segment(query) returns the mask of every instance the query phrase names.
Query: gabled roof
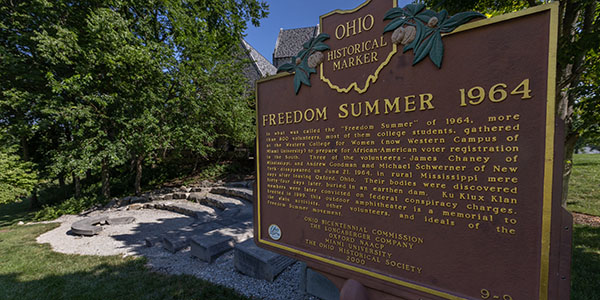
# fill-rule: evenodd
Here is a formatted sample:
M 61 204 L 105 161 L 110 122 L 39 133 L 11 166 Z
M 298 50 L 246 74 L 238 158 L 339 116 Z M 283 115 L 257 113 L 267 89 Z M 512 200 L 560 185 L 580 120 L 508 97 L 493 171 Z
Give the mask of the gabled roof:
M 259 52 L 243 39 L 242 40 L 242 44 L 243 48 L 247 51 L 249 58 L 253 63 L 254 66 L 260 77 L 264 77 L 276 74 L 278 70 L 262 55 Z
M 309 27 L 290 29 L 280 29 L 275 48 L 273 55 L 273 59 L 289 57 L 295 56 L 302 49 L 302 45 L 309 40 L 319 34 L 318 26 L 313 26 Z

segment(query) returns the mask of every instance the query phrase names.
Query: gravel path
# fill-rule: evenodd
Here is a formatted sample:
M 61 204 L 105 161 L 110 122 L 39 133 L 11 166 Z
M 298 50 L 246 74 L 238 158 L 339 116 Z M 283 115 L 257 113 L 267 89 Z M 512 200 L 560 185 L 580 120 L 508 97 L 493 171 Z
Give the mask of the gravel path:
M 248 277 L 235 271 L 233 263 L 233 251 L 224 254 L 211 264 L 206 263 L 191 257 L 189 247 L 174 254 L 168 252 L 161 247 L 145 247 L 145 237 L 154 237 L 170 230 L 176 230 L 191 224 L 194 219 L 184 215 L 168 211 L 149 209 L 142 210 L 98 212 L 91 213 L 88 217 L 108 214 L 110 218 L 123 217 L 134 217 L 136 222 L 125 225 L 104 225 L 102 230 L 98 235 L 91 237 L 83 237 L 71 234 L 70 229 L 72 223 L 85 218 L 78 216 L 63 216 L 55 221 L 62 223 L 59 227 L 41 235 L 37 239 L 37 243 L 49 243 L 54 251 L 67 254 L 102 255 L 145 256 L 148 260 L 147 266 L 158 272 L 170 274 L 187 274 L 232 288 L 244 295 L 264 299 L 311 299 L 298 291 L 301 267 L 299 262 L 294 264 L 281 274 L 277 278 L 273 283 Z

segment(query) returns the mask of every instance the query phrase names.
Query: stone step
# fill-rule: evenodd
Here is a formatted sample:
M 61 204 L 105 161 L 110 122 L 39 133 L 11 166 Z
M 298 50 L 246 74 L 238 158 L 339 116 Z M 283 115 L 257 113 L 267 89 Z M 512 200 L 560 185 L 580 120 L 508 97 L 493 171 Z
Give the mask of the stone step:
M 252 181 L 246 181 L 242 182 L 227 183 L 224 187 L 222 182 L 214 183 L 207 182 L 200 185 L 202 186 L 188 187 L 183 186 L 177 188 L 167 187 L 149 192 L 147 192 L 139 196 L 129 196 L 121 198 L 114 198 L 104 207 L 105 209 L 121 207 L 136 203 L 142 203 L 171 200 L 187 200 L 199 202 L 213 189 L 217 188 L 216 193 L 220 193 L 224 195 L 236 197 L 252 202 L 253 201 L 252 192 Z
M 166 194 L 158 194 L 149 196 L 149 199 L 152 201 L 169 200 L 173 200 L 173 195 L 172 193 L 168 193 Z
M 234 248 L 234 239 L 230 236 L 226 236 L 218 234 L 214 234 L 212 235 L 208 235 L 196 236 L 192 237 L 190 242 L 191 248 L 191 255 L 198 258 L 203 261 L 211 263 L 224 253 Z
M 182 249 L 187 247 L 189 245 L 189 241 L 188 237 L 181 235 L 175 235 L 173 236 L 167 236 L 163 237 L 163 247 L 168 251 L 172 253 L 175 253 Z
M 245 242 L 237 244 L 234 248 L 234 263 L 235 269 L 241 273 L 255 278 L 262 279 L 273 282 L 276 276 L 278 275 L 290 265 L 296 261 L 291 258 L 277 254 L 267 250 L 257 247 L 252 238 L 245 241 Z
M 116 218 L 108 218 L 107 221 L 108 225 L 123 225 L 132 223 L 136 220 L 135 219 L 134 217 L 118 217 Z
M 224 226 L 228 226 L 232 224 L 246 222 L 250 225 L 253 221 L 253 209 L 251 205 L 246 205 L 238 207 L 226 209 L 219 214 L 217 218 L 218 223 Z
M 253 222 L 253 217 L 254 213 L 253 208 L 251 205 L 248 205 L 241 208 L 239 213 L 234 217 L 241 222 Z
M 215 222 L 211 222 L 207 223 L 193 223 L 180 229 L 174 230 L 169 231 L 164 234 L 160 236 L 160 240 L 158 241 L 153 238 L 146 238 L 146 245 L 149 246 L 160 244 L 169 252 L 175 253 L 189 246 L 191 237 L 197 235 L 202 235 L 221 227 L 221 225 Z
M 254 198 L 252 190 L 247 188 L 233 187 L 214 187 L 216 188 L 212 188 L 210 192 L 214 194 L 218 194 L 226 196 L 236 197 L 240 198 L 249 202 L 253 202 Z
M 155 201 L 151 203 L 146 204 L 145 207 L 149 207 L 157 209 L 161 209 L 175 212 L 179 213 L 193 217 L 196 217 L 200 214 L 216 215 L 218 213 L 211 207 L 197 203 L 192 202 L 185 200 L 172 200 L 170 201 Z
M 207 236 L 228 236 L 233 238 L 235 243 L 241 243 L 253 238 L 253 226 L 251 222 L 239 222 L 237 223 L 230 224 L 224 227 L 219 224 L 219 228 L 215 228 L 214 230 L 208 231 L 204 234 Z
M 306 263 L 302 263 L 301 272 L 301 278 L 299 286 L 300 291 L 319 298 L 323 300 L 340 300 L 340 292 L 336 285 L 332 282 L 326 277 L 320 273 L 312 269 L 307 267 Z
M 233 208 L 244 205 L 244 202 L 240 200 L 216 194 L 209 193 L 199 202 L 202 204 L 216 208 L 222 210 L 229 208 Z
M 177 193 L 173 193 L 173 199 L 184 199 L 182 200 L 188 199 L 188 198 L 190 194 L 191 193 L 183 192 L 175 192 Z
M 211 189 L 205 189 L 205 190 L 197 192 L 193 192 L 188 196 L 187 200 L 198 203 L 204 199 L 210 190 Z
M 240 221 L 236 216 L 240 213 L 241 209 L 241 207 L 232 207 L 234 208 L 229 208 L 222 211 L 218 216 L 216 222 L 221 225 L 223 226 L 227 226 L 241 222 Z
M 144 239 L 146 247 L 161 246 L 163 242 L 163 237 L 159 236 L 150 236 L 152 237 L 147 237 Z
M 190 189 L 190 193 L 193 193 L 204 192 L 210 189 L 211 188 L 205 187 L 193 187 Z
M 218 216 L 216 214 L 208 212 L 202 211 L 198 212 L 197 211 L 195 215 L 196 221 L 197 223 L 202 224 L 210 222 L 217 221 L 218 220 Z
M 120 199 L 118 198 L 113 198 L 108 204 L 104 206 L 105 209 L 116 208 L 136 203 L 143 203 L 147 202 L 151 200 L 149 197 L 145 196 L 129 196 Z
M 239 182 L 228 182 L 224 184 L 227 187 L 241 188 L 252 189 L 252 187 L 254 183 L 254 181 L 241 181 Z

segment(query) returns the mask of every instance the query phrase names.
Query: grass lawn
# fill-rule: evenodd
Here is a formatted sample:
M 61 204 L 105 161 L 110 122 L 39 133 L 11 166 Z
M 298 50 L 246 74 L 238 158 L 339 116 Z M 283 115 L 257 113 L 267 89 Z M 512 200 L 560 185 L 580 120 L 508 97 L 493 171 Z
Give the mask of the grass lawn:
M 572 174 L 570 180 L 569 192 L 567 206 L 570 211 L 572 211 L 591 215 L 600 216 L 600 154 L 578 154 L 574 156 L 574 165 Z
M 600 227 L 596 227 L 580 225 L 575 225 L 573 235 L 574 244 L 572 254 L 572 262 L 571 299 L 576 300 L 600 300 Z M 600 216 L 600 154 L 579 154 L 574 156 L 574 163 L 573 172 L 570 179 L 569 195 L 567 206 L 570 211 L 596 216 Z
M 144 265 L 146 260 L 138 258 L 123 258 L 119 256 L 100 257 L 96 256 L 67 255 L 53 252 L 48 244 L 40 245 L 35 240 L 37 236 L 56 227 L 56 223 L 42 225 L 0 227 L 0 299 L 8 299 L 124 299 L 247 299 L 230 289 L 209 283 L 191 276 L 173 276 L 150 272 Z
M 571 283 L 571 300 L 600 300 L 600 227 L 595 227 L 580 225 L 575 225 L 573 233 L 574 246 L 572 252 L 572 266 L 571 270 L 572 274 Z

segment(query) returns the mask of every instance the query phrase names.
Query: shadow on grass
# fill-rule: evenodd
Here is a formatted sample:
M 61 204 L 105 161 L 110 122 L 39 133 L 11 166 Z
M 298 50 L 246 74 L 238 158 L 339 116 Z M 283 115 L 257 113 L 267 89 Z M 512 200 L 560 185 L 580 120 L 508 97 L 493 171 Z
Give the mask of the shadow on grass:
M 0 205 L 0 227 L 10 226 L 19 222 L 22 221 L 26 223 L 32 221 L 35 214 L 35 210 L 30 210 L 30 203 L 28 199 L 20 202 L 5 204 Z
M 571 300 L 600 300 L 600 228 L 581 225 L 574 226 L 574 246 L 572 255 Z
M 230 289 L 212 284 L 194 277 L 185 275 L 172 276 L 149 271 L 145 266 L 146 260 L 141 258 L 114 256 L 99 256 L 69 255 L 53 252 L 48 244 L 37 244 L 35 238 L 44 232 L 56 228 L 59 224 L 43 224 L 28 226 L 14 226 L 3 228 L 0 234 L 0 299 L 144 299 L 247 299 Z
M 79 271 L 66 274 L 47 274 L 38 279 L 29 279 L 27 274 L 15 273 L 0 275 L 0 288 L 2 292 L 1 299 L 87 299 L 224 299 L 247 299 L 226 288 L 208 283 L 193 277 L 185 275 L 171 276 L 155 273 L 145 270 L 143 259 L 134 259 L 116 265 L 104 263 L 84 271 Z
M 573 166 L 581 167 L 579 166 L 600 166 L 600 162 L 594 161 L 583 161 L 581 162 L 575 162 L 574 161 Z

